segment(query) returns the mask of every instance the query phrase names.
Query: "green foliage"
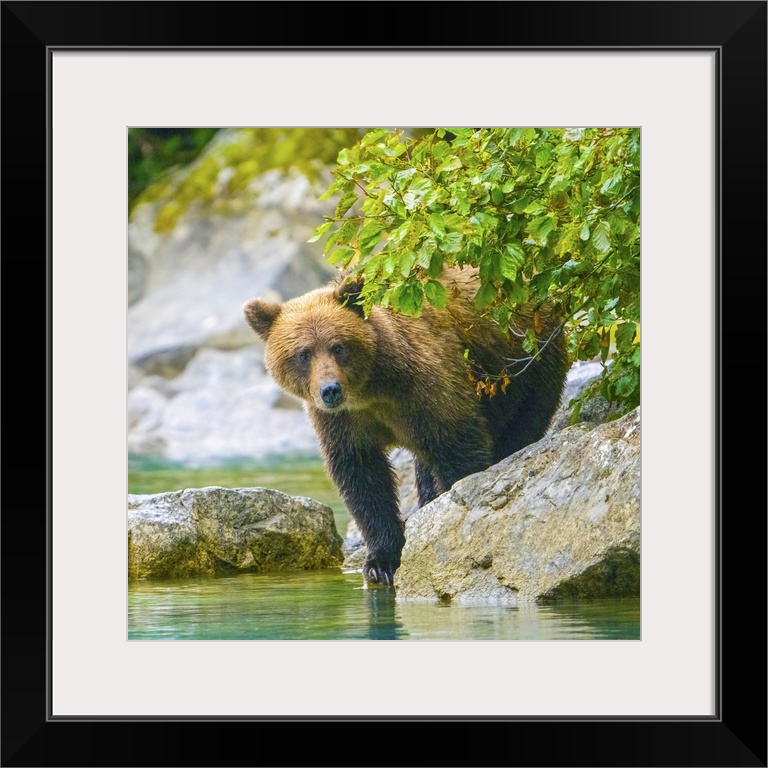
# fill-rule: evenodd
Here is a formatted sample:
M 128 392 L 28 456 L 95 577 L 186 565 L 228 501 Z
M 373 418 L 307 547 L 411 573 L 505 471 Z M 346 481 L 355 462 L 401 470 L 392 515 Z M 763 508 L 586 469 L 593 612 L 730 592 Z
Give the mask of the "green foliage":
M 200 153 L 217 132 L 218 128 L 128 128 L 128 186 L 129 210 L 131 210 L 142 192 L 160 179 L 169 168 L 189 163 Z
M 428 303 L 440 309 L 451 299 L 437 278 L 445 264 L 477 266 L 482 284 L 475 298 L 476 306 L 506 329 L 516 304 L 550 302 L 568 332 L 570 352 L 574 360 L 598 359 L 605 365 L 599 391 L 628 410 L 639 404 L 640 176 L 640 130 L 631 128 L 543 129 L 530 128 L 486 129 L 453 128 L 405 133 L 381 128 L 368 131 L 360 141 L 337 152 L 335 179 L 322 198 L 340 195 L 334 217 L 317 227 L 314 240 L 327 235 L 326 250 L 330 261 L 365 275 L 362 302 L 366 314 L 377 304 L 417 317 L 423 310 L 425 296 Z M 533 359 L 550 339 L 535 328 L 525 330 L 523 347 Z M 488 392 L 521 369 L 512 365 L 478 387 Z M 594 387 L 583 396 L 590 397 L 599 389 Z M 360 198 L 364 203 L 348 213 Z
M 160 232 L 171 230 L 192 203 L 207 205 L 213 212 L 224 214 L 241 210 L 250 204 L 250 185 L 255 178 L 269 170 L 295 168 L 314 181 L 335 161 L 341 149 L 359 140 L 362 132 L 355 128 L 331 128 L 303 127 L 299 128 L 245 128 L 222 130 L 202 157 L 183 167 L 178 167 L 193 158 L 170 154 L 173 160 L 157 167 L 147 178 L 155 183 L 137 187 L 131 200 L 131 208 L 144 202 L 157 201 L 160 205 L 154 228 Z M 356 196 L 350 187 L 337 205 L 336 218 L 343 216 L 355 202 Z M 132 168 L 132 135 L 129 130 L 129 176 Z M 218 129 L 197 129 L 215 133 Z M 158 177 L 157 173 L 167 168 L 167 172 Z M 131 129 L 142 132 L 148 129 Z

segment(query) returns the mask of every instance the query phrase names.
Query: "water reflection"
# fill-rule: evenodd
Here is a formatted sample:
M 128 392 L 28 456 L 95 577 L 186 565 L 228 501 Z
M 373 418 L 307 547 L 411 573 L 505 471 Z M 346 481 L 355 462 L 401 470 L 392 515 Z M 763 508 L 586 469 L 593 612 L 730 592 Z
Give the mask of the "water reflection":
M 128 596 L 128 638 L 135 640 L 514 640 L 640 639 L 640 600 L 609 600 L 578 604 L 558 604 L 543 606 L 469 605 L 398 601 L 394 589 L 383 588 L 362 589 L 362 575 L 332 569 L 324 571 L 237 575 L 232 577 L 139 582 L 130 585 Z

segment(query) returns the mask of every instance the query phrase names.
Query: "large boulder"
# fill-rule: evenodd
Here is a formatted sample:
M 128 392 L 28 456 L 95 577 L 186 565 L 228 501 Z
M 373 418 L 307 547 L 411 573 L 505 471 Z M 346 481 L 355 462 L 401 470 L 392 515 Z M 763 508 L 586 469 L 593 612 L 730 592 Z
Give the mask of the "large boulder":
M 623 417 L 592 429 L 578 424 L 548 436 L 488 469 L 457 482 L 451 490 L 411 516 L 406 524 L 406 542 L 401 566 L 396 575 L 398 599 L 420 599 L 522 603 L 563 596 L 578 598 L 639 595 L 640 503 L 640 414 L 638 408 Z
M 289 496 L 278 491 L 261 488 L 227 489 L 219 486 L 148 495 L 128 495 L 128 562 L 129 578 L 165 578 L 255 572 L 328 568 L 340 565 L 342 539 L 336 531 L 332 509 L 309 498 Z

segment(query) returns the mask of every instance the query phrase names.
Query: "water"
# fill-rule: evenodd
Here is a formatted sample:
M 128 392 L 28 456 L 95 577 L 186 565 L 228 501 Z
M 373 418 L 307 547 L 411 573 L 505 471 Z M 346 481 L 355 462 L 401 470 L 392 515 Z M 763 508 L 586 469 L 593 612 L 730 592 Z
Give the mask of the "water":
M 280 457 L 259 462 L 232 463 L 214 467 L 193 468 L 165 463 L 138 456 L 131 456 L 129 460 L 128 492 L 132 494 L 150 494 L 211 486 L 219 486 L 227 488 L 262 487 L 278 490 L 293 496 L 307 496 L 329 506 L 333 511 L 337 529 L 344 537 L 350 517 L 332 482 L 327 476 L 321 456 L 299 456 Z
M 362 589 L 362 574 L 333 569 L 321 571 L 239 575 L 231 577 L 138 582 L 128 586 L 128 637 L 132 640 L 564 640 L 639 640 L 640 610 L 639 599 L 603 600 L 580 604 L 561 604 L 534 606 L 465 605 L 398 601 L 392 588 Z
M 148 580 L 128 584 L 128 637 L 132 640 L 538 640 L 640 640 L 640 599 L 608 600 L 535 606 L 467 605 L 398 601 L 392 588 L 363 589 L 361 573 L 330 569 L 318 571 L 245 574 L 216 578 Z M 350 517 L 324 470 L 320 457 L 294 457 L 265 462 L 196 469 L 166 465 L 132 456 L 129 466 L 129 493 L 154 493 L 214 485 L 233 488 L 262 486 L 317 499 L 333 509 L 338 530 L 343 536 Z

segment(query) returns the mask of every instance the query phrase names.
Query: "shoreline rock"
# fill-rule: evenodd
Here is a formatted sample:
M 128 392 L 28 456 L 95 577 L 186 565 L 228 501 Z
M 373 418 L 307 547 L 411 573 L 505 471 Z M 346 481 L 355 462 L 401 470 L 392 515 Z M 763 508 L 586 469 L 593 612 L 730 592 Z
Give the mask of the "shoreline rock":
M 213 486 L 204 488 L 145 495 L 128 495 L 128 579 L 210 576 L 238 573 L 329 568 L 340 566 L 342 562 L 341 538 L 336 530 L 332 509 L 308 497 L 292 497 L 278 491 L 262 488 L 229 489 Z
M 395 577 L 398 599 L 422 599 L 471 603 L 476 601 L 520 604 L 568 597 L 589 598 L 639 595 L 640 508 L 640 416 L 638 408 L 621 418 L 590 429 L 590 425 L 576 425 L 546 437 L 483 472 L 472 475 L 456 483 L 451 490 L 411 516 L 407 522 L 402 564 Z

